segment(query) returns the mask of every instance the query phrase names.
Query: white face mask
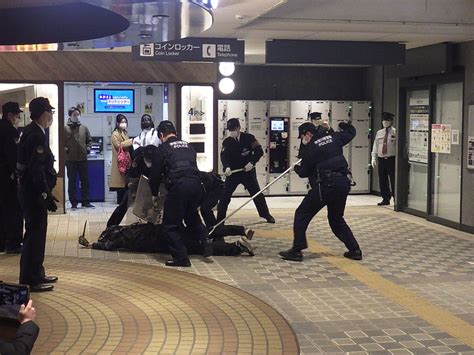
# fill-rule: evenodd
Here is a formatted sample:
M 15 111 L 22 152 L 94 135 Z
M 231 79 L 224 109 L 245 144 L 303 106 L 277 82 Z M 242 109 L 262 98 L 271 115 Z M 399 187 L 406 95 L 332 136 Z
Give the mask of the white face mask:
M 317 120 L 312 120 L 311 122 L 317 127 L 322 125 L 323 123 L 323 119 L 319 119 Z
M 125 130 L 127 127 L 127 123 L 120 123 L 119 126 L 122 130 Z
M 311 140 L 311 138 L 306 136 L 304 136 L 301 141 L 303 145 L 307 145 Z
M 391 126 L 392 125 L 392 121 L 383 120 L 382 123 L 384 128 L 387 128 Z
M 239 131 L 237 130 L 233 131 L 229 131 L 229 136 L 233 138 L 237 138 L 239 134 Z
M 72 115 L 74 116 L 70 116 L 70 121 L 74 123 L 78 123 L 79 121 L 80 116 Z

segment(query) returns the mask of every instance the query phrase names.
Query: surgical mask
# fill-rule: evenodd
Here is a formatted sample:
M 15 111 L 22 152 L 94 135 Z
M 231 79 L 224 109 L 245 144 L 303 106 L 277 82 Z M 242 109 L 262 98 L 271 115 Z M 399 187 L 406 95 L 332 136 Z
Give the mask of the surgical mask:
M 382 123 L 384 128 L 387 128 L 391 126 L 392 125 L 392 121 L 383 120 Z
M 70 121 L 74 123 L 78 123 L 79 121 L 79 116 L 78 116 L 72 115 L 74 116 L 70 116 Z
M 122 130 L 125 130 L 127 127 L 127 123 L 120 123 L 119 126 Z
M 239 134 L 239 131 L 237 130 L 233 131 L 229 131 L 229 133 L 230 137 L 235 138 L 237 138 Z
M 151 168 L 152 164 L 152 162 L 144 159 L 144 162 L 147 168 Z
M 301 141 L 303 145 L 307 145 L 311 140 L 311 138 L 309 137 L 304 136 Z
M 322 125 L 323 124 L 323 120 L 321 119 L 317 119 L 319 120 L 312 120 L 312 123 L 317 127 Z

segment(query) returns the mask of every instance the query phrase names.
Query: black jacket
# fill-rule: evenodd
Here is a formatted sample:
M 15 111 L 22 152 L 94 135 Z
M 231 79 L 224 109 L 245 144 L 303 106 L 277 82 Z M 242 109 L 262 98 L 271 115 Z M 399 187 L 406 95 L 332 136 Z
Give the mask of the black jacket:
M 18 131 L 9 120 L 5 119 L 1 119 L 0 122 L 0 181 L 5 181 L 2 179 L 9 178 L 15 172 L 17 160 L 17 144 L 19 135 Z
M 343 146 L 349 143 L 356 136 L 356 129 L 350 124 L 345 123 L 340 125 L 342 131 L 329 134 L 318 130 L 311 140 L 303 150 L 301 166 L 295 166 L 295 170 L 301 178 L 309 177 L 311 186 L 313 186 L 319 172 L 333 172 L 343 174 L 348 174 L 348 164 L 343 154 Z
M 252 134 L 241 132 L 238 141 L 234 138 L 230 137 L 226 138 L 223 142 L 221 153 L 221 159 L 224 170 L 228 167 L 232 170 L 243 168 L 249 162 L 255 165 L 263 155 L 263 150 L 260 144 Z
M 153 197 L 158 195 L 160 183 L 164 182 L 167 189 L 168 189 L 178 180 L 185 177 L 194 177 L 199 178 L 199 172 L 196 161 L 197 155 L 196 151 L 186 142 L 178 139 L 177 137 L 170 137 L 167 141 L 159 146 L 152 160 L 152 164 L 150 176 L 150 186 Z
M 17 173 L 20 179 L 20 183 L 36 194 L 49 193 L 53 189 L 56 184 L 56 172 L 54 169 L 54 157 L 47 142 L 47 137 L 40 127 L 34 121 L 24 129 L 18 146 L 17 165 Z
M 12 342 L 7 342 L 0 339 L 0 354 L 5 355 L 17 355 L 30 354 L 37 338 L 39 333 L 39 328 L 34 321 L 29 321 L 20 325 L 16 333 L 15 338 Z

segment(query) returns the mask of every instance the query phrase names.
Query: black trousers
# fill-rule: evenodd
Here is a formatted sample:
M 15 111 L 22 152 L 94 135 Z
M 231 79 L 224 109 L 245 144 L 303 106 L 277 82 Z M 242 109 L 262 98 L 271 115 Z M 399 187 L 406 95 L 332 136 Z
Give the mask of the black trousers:
M 222 195 L 223 189 L 218 189 L 217 191 L 213 191 L 206 194 L 201 204 L 200 208 L 200 212 L 203 219 L 205 225 L 208 229 L 212 227 L 217 224 L 217 221 L 213 211 L 212 210 L 218 203 L 220 198 Z
M 241 172 L 233 174 L 226 178 L 221 200 L 219 201 L 218 208 L 217 220 L 220 221 L 225 218 L 232 195 L 239 184 L 243 184 L 252 197 L 256 193 L 261 190 L 260 189 L 257 179 L 255 169 L 249 172 Z M 261 194 L 253 200 L 260 217 L 266 218 L 269 214 L 269 210 L 264 195 Z
M 293 229 L 294 233 L 293 250 L 299 251 L 307 248 L 306 230 L 313 217 L 325 206 L 327 206 L 328 214 L 328 220 L 331 228 L 336 237 L 343 242 L 348 250 L 358 250 L 359 246 L 351 230 L 344 220 L 344 213 L 347 197 L 350 190 L 349 180 L 345 177 L 332 177 L 331 185 L 321 183 L 321 198 L 319 194 L 319 188 L 316 186 L 311 189 L 305 197 L 295 212 Z
M 16 181 L 12 180 L 9 176 L 0 177 L 0 250 L 13 250 L 21 248 L 21 243 L 23 239 L 23 216 L 18 197 Z
M 33 191 L 27 186 L 21 186 L 19 190 L 19 198 L 25 218 L 25 232 L 21 257 L 20 262 L 20 273 L 19 282 L 23 284 L 34 285 L 40 283 L 45 274 L 43 265 L 44 259 L 46 239 L 48 218 L 46 206 L 41 196 Z
M 128 208 L 128 189 L 126 189 L 121 200 L 119 205 L 117 206 L 107 222 L 107 227 L 117 225 L 119 226 L 127 212 Z
M 69 199 L 72 205 L 77 205 L 78 201 L 77 196 L 76 185 L 77 177 L 79 174 L 81 193 L 81 200 L 82 204 L 88 204 L 90 201 L 89 187 L 88 170 L 87 160 L 85 161 L 66 161 L 67 174 L 68 178 L 68 191 Z
M 207 238 L 206 229 L 199 215 L 197 210 L 202 199 L 203 189 L 200 181 L 198 177 L 182 178 L 173 183 L 169 188 L 164 202 L 163 223 L 163 231 L 168 241 L 170 250 L 173 260 L 180 262 L 189 260 L 186 248 L 183 242 L 180 229 L 184 220 L 187 232 L 192 234 L 196 240 L 201 241 Z
M 379 184 L 381 192 L 382 197 L 384 201 L 390 201 L 391 197 L 395 195 L 395 157 L 390 157 L 386 159 L 384 158 L 378 158 L 378 166 Z M 390 180 L 390 186 L 389 183 L 389 178 Z

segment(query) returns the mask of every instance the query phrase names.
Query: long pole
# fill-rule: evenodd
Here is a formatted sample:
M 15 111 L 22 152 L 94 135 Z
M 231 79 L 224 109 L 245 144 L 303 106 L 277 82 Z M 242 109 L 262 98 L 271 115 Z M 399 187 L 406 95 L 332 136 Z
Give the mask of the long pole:
M 225 218 L 220 221 L 213 227 L 209 233 L 210 236 L 216 229 L 216 228 L 222 224 L 249 203 L 271 186 L 277 181 L 280 179 L 292 170 L 293 170 L 295 165 L 298 165 L 301 161 L 303 159 L 299 159 L 296 163 L 291 166 L 276 178 L 255 194 L 246 201 L 238 208 L 235 210 Z

